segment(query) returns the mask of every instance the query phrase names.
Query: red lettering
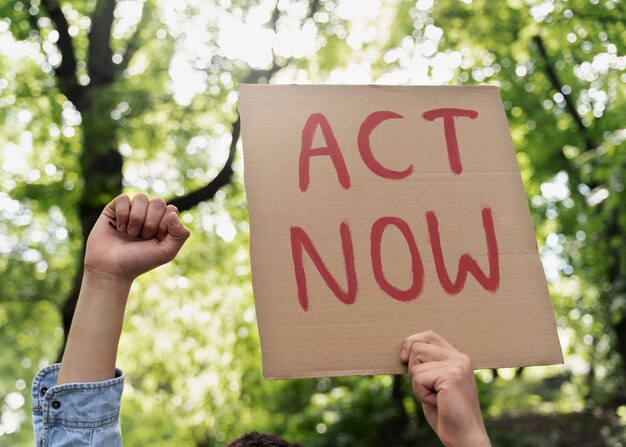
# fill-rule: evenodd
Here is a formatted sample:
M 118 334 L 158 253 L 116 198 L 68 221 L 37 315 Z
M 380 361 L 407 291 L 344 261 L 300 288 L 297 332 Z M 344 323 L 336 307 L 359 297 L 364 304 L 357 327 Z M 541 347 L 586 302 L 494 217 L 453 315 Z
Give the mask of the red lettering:
M 499 287 L 500 278 L 499 265 L 498 249 L 491 208 L 485 207 L 482 211 L 482 221 L 486 239 L 488 256 L 489 270 L 489 276 L 485 275 L 476 262 L 469 254 L 465 253 L 460 257 L 458 265 L 458 271 L 456 280 L 452 282 L 446 268 L 442 251 L 437 218 L 434 212 L 430 211 L 426 212 L 426 217 L 428 228 L 437 274 L 440 282 L 443 288 L 448 294 L 455 295 L 462 291 L 464 287 L 468 272 L 472 274 L 483 288 L 493 294 Z
M 308 292 L 306 282 L 306 274 L 303 263 L 303 249 L 305 249 L 325 282 L 339 300 L 346 304 L 351 304 L 355 301 L 357 292 L 357 282 L 354 258 L 354 253 L 350 229 L 346 222 L 342 222 L 340 226 L 340 231 L 347 281 L 347 291 L 344 292 L 334 277 L 330 273 L 308 235 L 301 227 L 290 227 L 292 255 L 298 292 L 298 299 L 301 306 L 304 311 L 308 311 Z
M 424 278 L 424 270 L 422 261 L 413 235 L 407 223 L 403 220 L 397 217 L 382 217 L 373 224 L 371 231 L 371 256 L 372 266 L 375 278 L 380 287 L 384 291 L 391 297 L 399 301 L 411 301 L 418 297 L 423 288 Z M 411 285 L 408 289 L 404 290 L 398 288 L 389 283 L 385 277 L 382 267 L 381 250 L 381 243 L 384 230 L 388 225 L 392 225 L 399 229 L 406 241 L 411 256 L 413 281 Z
M 320 113 L 316 113 L 309 116 L 302 131 L 301 142 L 301 149 L 299 161 L 299 184 L 300 190 L 304 192 L 308 187 L 310 180 L 310 158 L 314 156 L 330 156 L 336 170 L 339 182 L 345 190 L 350 187 L 350 179 L 343 156 L 336 139 L 326 117 Z M 313 141 L 317 127 L 321 129 L 326 145 L 325 147 L 312 148 Z
M 373 130 L 381 123 L 389 119 L 398 119 L 403 117 L 395 112 L 387 111 L 377 111 L 369 115 L 363 122 L 360 127 L 357 140 L 359 150 L 361 157 L 368 168 L 377 175 L 384 178 L 395 179 L 401 179 L 411 174 L 413 170 L 413 166 L 411 165 L 403 171 L 397 171 L 386 168 L 376 160 L 373 154 L 370 142 L 370 136 Z
M 456 174 L 461 174 L 463 170 L 460 157 L 458 144 L 454 122 L 454 117 L 467 117 L 474 119 L 478 116 L 478 112 L 471 110 L 452 108 L 442 108 L 438 109 L 434 109 L 423 113 L 422 117 L 428 121 L 432 121 L 438 118 L 443 118 L 444 126 L 444 131 L 451 170 Z

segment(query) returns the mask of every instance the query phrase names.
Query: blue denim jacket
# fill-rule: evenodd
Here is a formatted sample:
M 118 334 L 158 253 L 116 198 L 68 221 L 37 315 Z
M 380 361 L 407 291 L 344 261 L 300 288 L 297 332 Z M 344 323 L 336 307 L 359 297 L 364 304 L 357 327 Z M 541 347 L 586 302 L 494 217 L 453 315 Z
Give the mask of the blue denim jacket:
M 54 364 L 40 370 L 34 379 L 32 388 L 33 422 L 37 447 L 72 446 L 76 447 L 91 446 L 121 447 L 122 442 L 119 417 L 124 380 L 124 373 L 116 368 L 115 378 L 101 382 L 69 383 L 56 386 L 60 364 Z

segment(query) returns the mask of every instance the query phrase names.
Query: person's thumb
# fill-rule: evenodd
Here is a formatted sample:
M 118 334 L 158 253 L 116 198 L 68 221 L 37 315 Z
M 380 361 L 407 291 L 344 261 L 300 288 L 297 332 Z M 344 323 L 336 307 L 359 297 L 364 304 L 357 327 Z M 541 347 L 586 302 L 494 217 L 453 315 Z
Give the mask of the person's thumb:
M 167 234 L 165 238 L 162 242 L 162 250 L 172 259 L 173 259 L 190 235 L 190 231 L 182 224 L 178 216 L 175 212 L 171 212 L 166 216 Z

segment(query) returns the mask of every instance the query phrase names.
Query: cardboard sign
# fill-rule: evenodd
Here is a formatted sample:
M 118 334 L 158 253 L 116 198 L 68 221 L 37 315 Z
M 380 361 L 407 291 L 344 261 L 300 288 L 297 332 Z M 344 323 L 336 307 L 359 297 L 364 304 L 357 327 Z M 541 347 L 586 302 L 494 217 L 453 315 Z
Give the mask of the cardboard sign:
M 245 180 L 250 215 L 252 275 L 265 378 L 291 378 L 404 372 L 399 356 L 402 341 L 409 335 L 432 328 L 472 358 L 475 368 L 554 364 L 562 361 L 554 317 L 517 162 L 498 90 L 492 87 L 299 86 L 242 85 L 240 91 Z

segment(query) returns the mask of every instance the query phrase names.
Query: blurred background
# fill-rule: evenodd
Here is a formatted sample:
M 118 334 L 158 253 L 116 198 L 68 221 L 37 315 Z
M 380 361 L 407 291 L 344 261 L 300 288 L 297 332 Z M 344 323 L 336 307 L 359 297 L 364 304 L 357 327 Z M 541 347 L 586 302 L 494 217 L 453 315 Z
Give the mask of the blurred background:
M 30 382 L 38 369 L 59 359 L 76 301 L 85 237 L 103 205 L 122 191 L 164 197 L 178 206 L 194 237 L 176 261 L 134 283 L 118 360 L 127 375 L 122 417 L 125 445 L 220 446 L 249 430 L 271 431 L 308 446 L 437 446 L 405 377 L 386 376 L 263 382 L 250 276 L 247 213 L 242 181 L 242 164 L 237 107 L 238 83 L 486 84 L 499 86 L 513 137 L 556 315 L 565 366 L 488 370 L 477 372 L 484 415 L 495 446 L 621 446 L 626 444 L 626 192 L 626 4 L 618 0 L 321 0 L 317 1 L 163 0 L 2 0 L 0 12 L 0 446 L 33 446 L 30 412 Z

